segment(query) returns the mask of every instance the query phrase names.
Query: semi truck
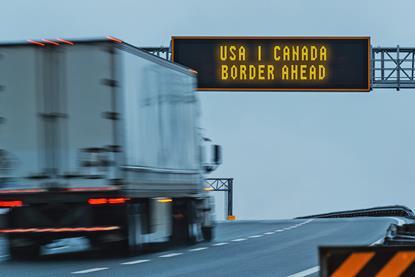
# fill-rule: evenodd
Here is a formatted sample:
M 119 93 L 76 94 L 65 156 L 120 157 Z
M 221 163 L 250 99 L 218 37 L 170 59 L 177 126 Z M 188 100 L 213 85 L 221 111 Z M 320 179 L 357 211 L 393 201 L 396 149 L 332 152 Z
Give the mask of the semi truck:
M 120 40 L 110 38 L 87 40 L 47 39 L 17 43 L 0 44 L 0 208 L 7 211 L 0 233 L 7 238 L 10 255 L 15 258 L 38 256 L 43 245 L 65 238 L 86 237 L 94 248 L 109 245 L 123 251 L 136 251 L 148 243 L 177 242 L 193 243 L 214 238 L 213 202 L 204 186 L 205 175 L 214 170 L 221 162 L 221 146 L 205 144 L 199 121 L 200 112 L 198 98 L 194 91 L 197 73 L 190 69 L 160 58 Z

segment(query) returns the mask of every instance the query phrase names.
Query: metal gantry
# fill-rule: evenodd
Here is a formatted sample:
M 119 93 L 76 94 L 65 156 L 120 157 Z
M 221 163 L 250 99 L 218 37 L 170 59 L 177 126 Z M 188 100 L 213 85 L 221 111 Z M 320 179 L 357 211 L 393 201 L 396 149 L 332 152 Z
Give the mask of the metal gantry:
M 415 88 L 415 48 L 402 48 L 398 46 L 394 47 L 376 47 L 372 48 L 371 63 L 371 85 L 372 89 L 377 88 L 390 88 L 398 90 L 405 88 Z
M 227 219 L 234 219 L 233 210 L 233 178 L 206 178 L 206 183 L 210 191 L 222 191 L 228 193 L 226 194 L 226 198 L 225 200 L 227 204 Z
M 395 47 L 371 47 L 371 62 L 370 66 L 371 78 L 371 89 L 380 88 L 393 89 L 397 90 L 415 88 L 415 47 L 400 47 L 399 45 Z M 233 178 L 209 178 L 205 181 L 212 191 L 222 191 L 227 192 L 227 212 L 228 218 L 233 216 L 232 204 L 233 198 Z M 171 60 L 172 55 L 170 47 L 164 47 L 144 47 L 140 49 L 167 60 Z
M 415 88 L 415 47 L 400 47 L 399 45 L 395 47 L 371 47 L 371 64 L 370 68 L 371 72 L 371 89 L 379 88 L 394 89 L 398 90 L 402 89 Z M 171 49 L 168 47 L 144 47 L 140 48 L 163 59 L 171 60 Z

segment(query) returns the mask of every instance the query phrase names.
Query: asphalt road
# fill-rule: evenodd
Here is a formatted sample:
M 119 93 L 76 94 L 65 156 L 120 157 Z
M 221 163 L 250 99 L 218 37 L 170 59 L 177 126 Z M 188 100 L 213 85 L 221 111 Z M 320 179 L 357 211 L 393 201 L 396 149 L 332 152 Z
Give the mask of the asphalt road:
M 81 245 L 64 246 L 48 251 L 52 254 L 42 256 L 40 259 L 31 261 L 14 261 L 9 259 L 4 249 L 4 241 L 0 241 L 0 276 L 119 276 L 251 276 L 318 276 L 318 257 L 317 250 L 319 245 L 369 245 L 383 238 L 388 225 L 402 220 L 395 218 L 354 218 L 348 219 L 281 220 L 273 221 L 239 221 L 219 224 L 215 241 L 208 243 L 202 243 L 189 247 L 178 247 L 156 251 L 131 257 L 124 257 L 110 253 L 97 253 L 85 251 L 80 251 Z M 58 252 L 72 252 L 57 254 L 53 251 Z

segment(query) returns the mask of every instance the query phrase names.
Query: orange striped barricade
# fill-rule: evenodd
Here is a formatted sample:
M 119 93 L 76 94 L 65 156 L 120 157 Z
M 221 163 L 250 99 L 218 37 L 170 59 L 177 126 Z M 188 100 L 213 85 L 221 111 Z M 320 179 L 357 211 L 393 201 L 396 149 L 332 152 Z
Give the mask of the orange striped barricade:
M 349 246 L 345 247 L 319 247 L 320 271 L 320 276 L 325 277 L 344 277 L 365 276 L 386 277 L 403 276 L 401 277 L 415 276 L 415 246 L 372 246 L 356 247 Z

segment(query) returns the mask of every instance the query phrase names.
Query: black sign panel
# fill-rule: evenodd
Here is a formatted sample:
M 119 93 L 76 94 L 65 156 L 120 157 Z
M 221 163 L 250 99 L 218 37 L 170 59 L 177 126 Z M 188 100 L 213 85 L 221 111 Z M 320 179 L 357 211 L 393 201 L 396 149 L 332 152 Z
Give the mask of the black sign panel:
M 304 91 L 370 91 L 370 41 L 369 37 L 172 37 L 172 61 L 186 66 L 198 72 L 198 90 L 278 90 L 287 91 L 291 90 Z

